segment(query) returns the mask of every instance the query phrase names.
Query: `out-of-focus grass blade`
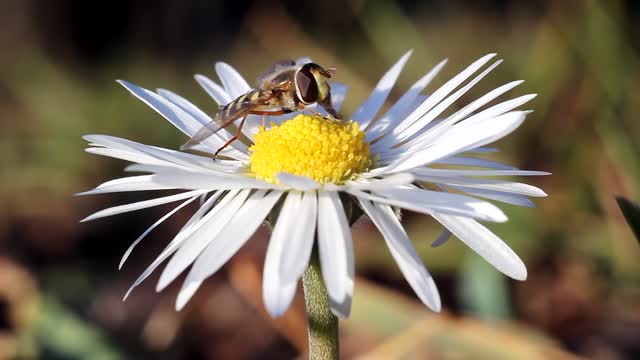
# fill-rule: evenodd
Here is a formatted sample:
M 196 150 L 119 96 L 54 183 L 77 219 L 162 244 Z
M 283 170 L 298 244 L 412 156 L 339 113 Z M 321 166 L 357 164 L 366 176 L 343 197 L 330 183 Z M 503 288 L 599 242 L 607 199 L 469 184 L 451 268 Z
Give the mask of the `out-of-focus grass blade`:
M 440 316 L 417 321 L 415 325 L 384 342 L 373 350 L 355 357 L 360 360 L 379 359 L 526 359 L 562 359 L 571 360 L 579 358 L 561 349 L 559 345 L 529 329 L 511 324 L 503 324 L 491 326 L 469 319 L 456 320 L 445 316 Z
M 634 234 L 637 240 L 640 241 L 640 204 L 637 203 L 623 197 L 617 196 L 616 200 L 626 220 Z
M 64 359 L 97 359 L 101 360 L 122 359 L 126 357 L 112 345 L 108 339 L 107 335 L 98 328 L 82 319 L 49 296 L 43 297 L 41 313 L 34 330 L 36 342 L 42 353 L 42 357 L 48 357 Z
M 486 320 L 503 320 L 511 318 L 511 304 L 509 303 L 508 282 L 507 278 L 486 262 L 481 258 L 475 254 L 469 254 L 466 257 L 460 272 L 461 281 L 460 286 L 461 295 L 466 309 L 470 314 L 476 315 L 480 318 Z
M 437 314 L 430 311 L 413 299 L 400 293 L 370 282 L 362 278 L 356 278 L 357 285 L 350 320 L 341 322 L 342 355 L 349 358 L 364 359 L 532 359 L 577 359 L 543 334 L 531 328 L 511 322 L 505 321 L 486 323 L 466 317 L 455 317 L 445 312 Z

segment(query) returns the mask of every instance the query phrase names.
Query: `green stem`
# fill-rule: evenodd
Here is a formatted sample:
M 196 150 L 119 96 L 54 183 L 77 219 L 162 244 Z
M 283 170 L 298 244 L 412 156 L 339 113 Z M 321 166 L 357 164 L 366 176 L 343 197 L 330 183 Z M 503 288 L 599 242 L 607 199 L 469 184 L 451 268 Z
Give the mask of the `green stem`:
M 338 318 L 331 313 L 326 288 L 322 276 L 317 248 L 314 248 L 309 264 L 303 275 L 303 283 L 304 293 L 308 322 L 309 346 L 309 359 L 316 360 L 339 359 Z

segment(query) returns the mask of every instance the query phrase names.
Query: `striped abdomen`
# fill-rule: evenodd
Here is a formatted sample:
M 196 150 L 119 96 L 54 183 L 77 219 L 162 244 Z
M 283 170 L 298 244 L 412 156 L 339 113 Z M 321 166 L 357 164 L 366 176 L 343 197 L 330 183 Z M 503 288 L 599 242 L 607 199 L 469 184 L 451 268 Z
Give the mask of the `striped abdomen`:
M 225 123 L 230 120 L 246 116 L 252 111 L 259 107 L 267 104 L 272 97 L 272 91 L 262 89 L 254 88 L 225 105 L 220 109 L 215 119 L 220 123 Z

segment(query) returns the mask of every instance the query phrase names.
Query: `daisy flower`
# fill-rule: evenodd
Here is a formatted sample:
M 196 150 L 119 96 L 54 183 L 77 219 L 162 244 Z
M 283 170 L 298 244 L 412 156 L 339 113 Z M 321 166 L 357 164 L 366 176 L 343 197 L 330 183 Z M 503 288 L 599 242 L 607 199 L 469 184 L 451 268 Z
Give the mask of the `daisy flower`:
M 272 316 L 278 316 L 287 310 L 295 294 L 298 282 L 308 264 L 316 239 L 322 272 L 333 314 L 342 317 L 349 315 L 354 285 L 354 258 L 350 227 L 353 209 L 361 209 L 381 232 L 397 265 L 421 301 L 432 310 L 440 311 L 441 302 L 434 280 L 417 254 L 395 211 L 399 208 L 430 215 L 444 226 L 444 231 L 432 246 L 441 245 L 453 234 L 501 272 L 514 279 L 525 280 L 527 273 L 525 265 L 505 243 L 478 221 L 504 222 L 508 217 L 489 200 L 528 207 L 534 206 L 529 197 L 547 196 L 542 190 L 526 184 L 486 177 L 544 175 L 548 173 L 521 170 L 476 156 L 496 150 L 485 146 L 509 134 L 521 125 L 529 111 L 515 110 L 536 96 L 531 94 L 492 104 L 495 99 L 522 83 L 518 81 L 507 83 L 454 111 L 449 110 L 455 102 L 499 64 L 493 53 L 480 58 L 427 96 L 423 92 L 445 65 L 444 60 L 418 80 L 386 111 L 380 111 L 410 55 L 408 51 L 383 75 L 369 97 L 344 121 L 299 112 L 267 119 L 269 125 L 262 127 L 261 116 L 249 116 L 242 132 L 251 143 L 234 142 L 222 152 L 223 160 L 139 143 L 107 135 L 89 135 L 84 138 L 91 143 L 87 152 L 133 162 L 126 170 L 145 174 L 125 177 L 106 182 L 84 194 L 155 190 L 183 190 L 176 194 L 109 208 L 87 217 L 85 221 L 178 201 L 179 205 L 157 221 L 134 242 L 123 256 L 120 267 L 140 241 L 162 222 L 190 203 L 199 203 L 199 208 L 166 247 L 133 284 L 127 295 L 169 258 L 156 286 L 159 292 L 189 268 L 188 273 L 177 296 L 176 309 L 182 309 L 204 281 L 222 267 L 270 215 L 277 217 L 267 250 L 263 276 L 263 297 L 266 308 Z M 213 119 L 187 100 L 168 90 L 151 91 L 125 81 L 119 83 L 189 137 Z M 218 63 L 214 66 L 221 85 L 202 75 L 194 77 L 218 105 L 224 105 L 251 89 L 246 80 L 228 64 Z M 223 130 L 197 144 L 194 150 L 214 154 L 233 135 Z M 348 88 L 343 84 L 331 83 L 333 107 L 339 110 Z M 311 108 L 326 115 L 321 107 Z

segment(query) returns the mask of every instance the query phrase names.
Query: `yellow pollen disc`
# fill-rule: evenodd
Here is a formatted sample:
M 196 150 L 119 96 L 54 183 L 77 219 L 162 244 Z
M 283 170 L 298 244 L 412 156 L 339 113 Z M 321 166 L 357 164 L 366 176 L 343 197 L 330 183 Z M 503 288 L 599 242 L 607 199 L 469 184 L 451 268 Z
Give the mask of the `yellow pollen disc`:
M 250 148 L 250 170 L 257 178 L 277 184 L 275 177 L 279 172 L 286 172 L 291 174 L 310 177 L 319 183 L 342 183 L 369 169 L 372 163 L 368 142 L 366 142 L 364 132 L 360 131 L 357 123 L 353 121 L 344 122 L 317 116 L 299 115 L 294 118 L 285 122 L 278 126 L 272 123 L 270 129 L 259 128 L 258 133 L 254 137 L 254 143 Z

